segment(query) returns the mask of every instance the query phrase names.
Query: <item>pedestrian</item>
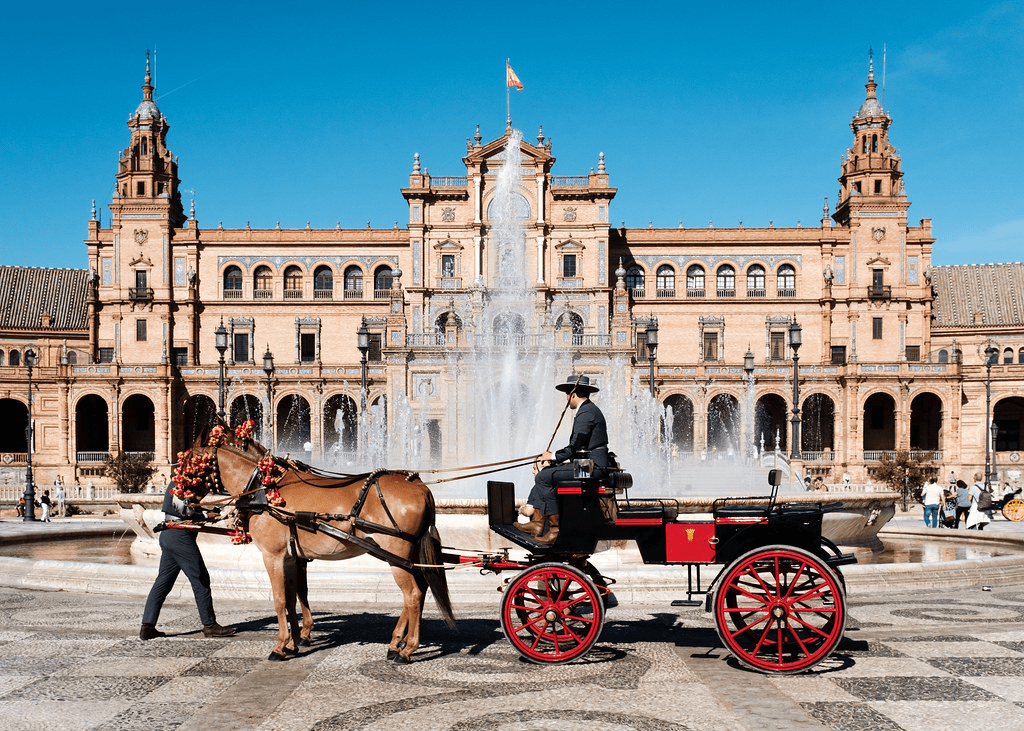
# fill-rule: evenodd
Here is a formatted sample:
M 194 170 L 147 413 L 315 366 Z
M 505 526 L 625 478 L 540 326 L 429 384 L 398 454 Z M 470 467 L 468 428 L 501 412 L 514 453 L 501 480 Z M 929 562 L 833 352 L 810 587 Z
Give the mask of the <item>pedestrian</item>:
M 180 528 L 166 528 L 158 535 L 161 554 L 157 578 L 147 598 L 139 638 L 145 640 L 166 636 L 165 632 L 157 631 L 156 626 L 163 603 L 173 587 L 180 572 L 184 572 L 190 581 L 202 624 L 204 637 L 225 637 L 235 635 L 236 629 L 218 625 L 213 605 L 209 573 L 197 544 L 198 529 Z M 168 484 L 162 507 L 167 521 L 201 521 L 207 516 L 200 505 L 187 502 L 172 480 Z M 211 511 L 211 518 L 217 512 Z
M 974 473 L 975 482 L 970 487 L 971 508 L 967 520 L 967 529 L 976 529 L 980 531 L 992 520 L 992 494 L 984 483 L 981 473 Z
M 55 490 L 56 512 L 57 517 L 66 517 L 66 492 L 64 486 L 64 482 L 62 477 L 59 475 L 55 481 Z
M 924 507 L 924 522 L 927 527 L 938 528 L 938 515 L 940 506 L 944 498 L 944 492 L 942 487 L 938 485 L 937 478 L 932 477 L 929 481 L 922 489 L 921 499 Z
M 966 482 L 957 479 L 955 493 L 955 515 L 953 528 L 958 529 L 961 519 L 966 519 L 971 507 L 970 489 Z
M 40 498 L 39 503 L 42 509 L 41 522 L 51 522 L 50 514 L 51 502 L 49 490 L 44 490 L 43 496 Z
M 559 481 L 572 479 L 575 474 L 573 464 L 561 464 L 572 460 L 578 452 L 585 451 L 593 464 L 592 477 L 599 478 L 603 476 L 609 465 L 607 426 L 603 412 L 588 398 L 599 390 L 586 375 L 569 376 L 565 383 L 556 385 L 556 389 L 566 394 L 567 407 L 576 411 L 569 444 L 553 454 L 546 449 L 540 459 L 551 463 L 536 474 L 534 487 L 520 513 L 531 519 L 529 523 L 515 525 L 518 529 L 533 536 L 540 543 L 549 545 L 557 539 L 559 524 L 557 497 L 554 484 Z

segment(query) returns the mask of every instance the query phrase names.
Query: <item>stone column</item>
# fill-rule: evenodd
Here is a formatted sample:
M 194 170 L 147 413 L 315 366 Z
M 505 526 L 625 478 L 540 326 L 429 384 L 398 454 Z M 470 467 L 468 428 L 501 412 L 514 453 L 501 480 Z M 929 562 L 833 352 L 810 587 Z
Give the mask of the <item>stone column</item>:
M 544 183 L 545 179 L 544 175 L 537 175 L 536 177 L 538 194 L 537 217 L 537 223 L 542 224 L 544 223 L 544 202 L 545 190 Z
M 542 235 L 536 237 L 537 253 L 537 284 L 544 284 L 545 280 L 544 269 L 544 249 L 545 237 Z
M 475 179 L 475 198 L 474 202 L 475 218 L 474 223 L 480 224 L 482 220 L 482 189 L 483 179 L 482 175 L 478 175 Z
M 482 282 L 482 237 L 478 236 L 474 236 L 474 282 Z

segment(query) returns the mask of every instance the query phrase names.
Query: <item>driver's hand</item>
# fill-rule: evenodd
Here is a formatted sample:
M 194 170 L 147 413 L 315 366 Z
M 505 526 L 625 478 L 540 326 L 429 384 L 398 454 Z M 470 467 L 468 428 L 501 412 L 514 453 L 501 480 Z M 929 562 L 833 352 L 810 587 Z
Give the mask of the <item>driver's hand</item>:
M 539 459 L 546 461 L 553 461 L 553 453 L 547 450 L 545 450 Z

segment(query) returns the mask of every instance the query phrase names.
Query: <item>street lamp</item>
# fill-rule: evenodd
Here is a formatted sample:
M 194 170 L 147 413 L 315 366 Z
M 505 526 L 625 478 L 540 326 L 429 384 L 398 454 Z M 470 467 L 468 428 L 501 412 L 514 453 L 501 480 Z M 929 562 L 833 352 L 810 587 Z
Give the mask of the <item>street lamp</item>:
M 647 326 L 646 332 L 647 338 L 646 345 L 647 343 L 648 356 L 650 367 L 649 376 L 651 398 L 656 398 L 655 391 L 655 376 L 654 365 L 658 343 L 658 326 L 656 318 L 652 317 Z
M 266 435 L 264 439 L 268 448 L 272 450 L 274 445 L 272 425 L 272 378 L 274 371 L 274 366 L 273 357 L 268 344 L 267 349 L 263 357 L 263 368 L 267 381 L 267 412 L 265 418 L 265 427 Z
M 220 355 L 219 360 L 219 406 L 218 415 L 221 421 L 225 421 L 225 355 L 228 345 L 228 334 L 221 319 L 220 325 L 215 331 L 215 346 Z
M 369 332 L 363 319 L 357 333 L 357 347 L 361 354 L 361 412 L 365 412 L 367 405 L 367 355 L 369 348 Z
M 985 446 L 985 484 L 987 489 L 990 485 L 991 469 L 992 460 L 990 459 L 989 432 L 994 424 L 991 412 L 991 369 L 996 360 L 999 350 L 990 344 L 985 350 L 986 382 L 986 423 Z M 994 452 L 995 444 L 993 439 L 990 451 Z
M 24 495 L 25 503 L 25 511 L 23 519 L 26 523 L 36 521 L 34 509 L 35 498 L 32 468 L 32 444 L 33 440 L 32 415 L 33 396 L 32 391 L 32 370 L 35 363 L 36 354 L 34 350 L 29 349 L 24 352 L 24 357 L 28 378 L 28 418 L 26 428 L 27 451 L 26 486 Z
M 743 368 L 747 387 L 748 395 L 746 408 L 748 413 L 747 417 L 750 425 L 750 432 L 746 434 L 747 440 L 747 446 L 746 453 L 751 456 L 754 448 L 753 441 L 753 419 L 752 410 L 753 406 L 752 399 L 753 375 L 754 367 L 754 356 L 748 343 L 748 350 L 744 357 L 744 364 Z
M 992 447 L 991 452 L 992 456 L 991 473 L 991 479 L 993 483 L 997 483 L 996 443 L 998 434 L 998 427 L 993 418 L 991 426 L 991 441 Z
M 793 404 L 792 411 L 793 415 L 791 420 L 792 426 L 792 441 L 790 459 L 801 459 L 800 447 L 799 386 L 798 351 L 802 343 L 801 338 L 801 328 L 794 317 L 793 321 L 788 329 L 790 346 L 793 352 Z

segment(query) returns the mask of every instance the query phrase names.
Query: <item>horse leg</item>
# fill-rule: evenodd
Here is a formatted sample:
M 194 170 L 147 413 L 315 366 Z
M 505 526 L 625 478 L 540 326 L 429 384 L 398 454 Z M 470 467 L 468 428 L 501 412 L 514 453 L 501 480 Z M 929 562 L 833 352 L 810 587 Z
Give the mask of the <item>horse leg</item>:
M 302 613 L 302 621 L 300 639 L 301 644 L 305 646 L 311 646 L 311 635 L 314 625 L 313 619 L 308 600 L 308 560 L 300 559 L 297 561 L 296 574 L 296 588 L 298 599 Z
M 276 661 L 285 660 L 287 648 L 290 643 L 294 652 L 294 644 L 290 633 L 289 612 L 294 616 L 294 588 L 292 592 L 291 604 L 289 603 L 287 570 L 285 564 L 286 559 L 283 553 L 276 555 L 264 554 L 264 562 L 272 588 L 279 632 L 277 644 L 269 655 L 268 660 Z
M 411 662 L 411 655 L 418 649 L 420 625 L 425 596 L 425 592 L 420 579 L 411 572 L 392 565 L 392 573 L 403 594 L 403 610 L 396 625 L 389 648 L 388 657 L 398 663 L 405 664 Z

